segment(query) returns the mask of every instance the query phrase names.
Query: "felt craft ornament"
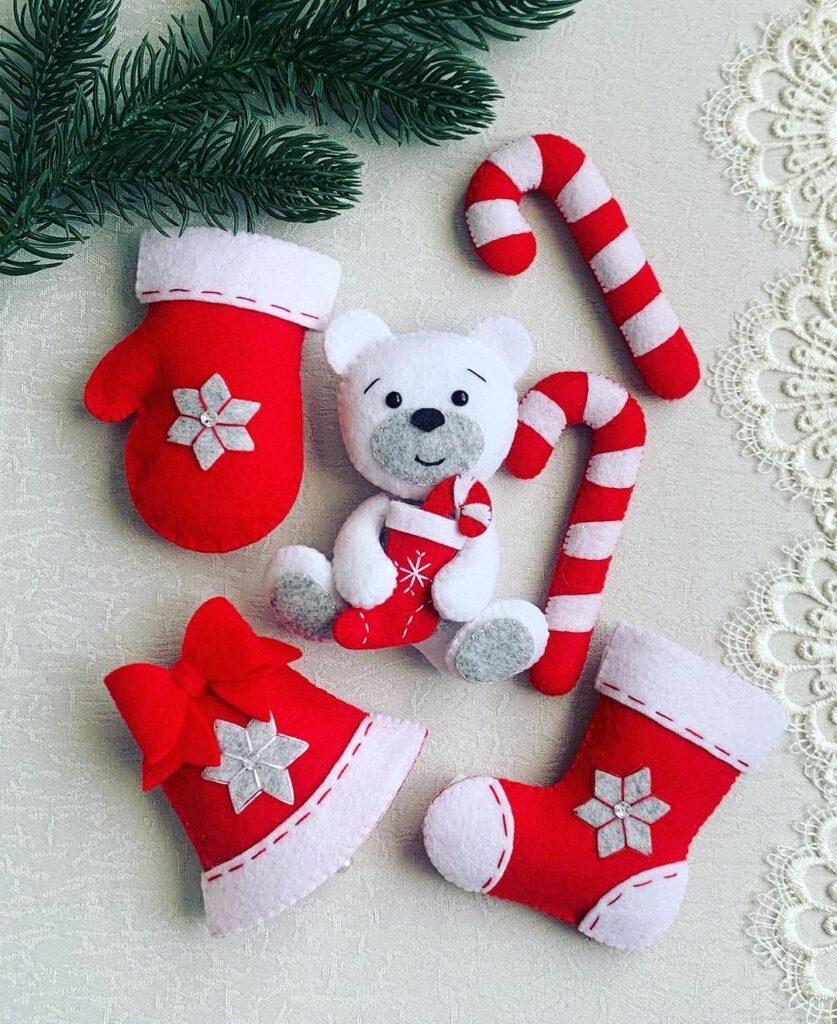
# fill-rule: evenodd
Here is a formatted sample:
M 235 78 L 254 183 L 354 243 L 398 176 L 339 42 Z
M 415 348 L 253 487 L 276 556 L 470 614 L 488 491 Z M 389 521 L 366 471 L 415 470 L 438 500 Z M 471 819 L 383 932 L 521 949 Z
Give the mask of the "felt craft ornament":
M 144 321 L 100 361 L 85 387 L 84 402 L 91 414 L 109 423 L 135 415 L 125 446 L 125 467 L 130 494 L 140 515 L 159 535 L 185 548 L 209 552 L 229 551 L 259 540 L 283 520 L 298 494 L 303 465 L 300 361 L 305 329 L 321 329 L 330 313 L 339 282 L 341 268 L 332 258 L 281 240 L 250 234 L 232 235 L 217 229 L 193 228 L 172 239 L 147 231 L 141 239 L 136 286 L 137 298 L 148 307 Z
M 491 520 L 490 498 L 484 486 L 472 478 L 459 476 L 448 478 L 435 486 L 419 508 L 400 503 L 392 505 L 386 521 L 385 553 L 396 568 L 397 578 L 394 592 L 387 600 L 371 609 L 347 608 L 338 615 L 333 624 L 333 637 L 340 645 L 349 649 L 375 649 L 421 643 L 429 639 L 438 627 L 439 615 L 432 602 L 432 585 L 440 570 L 448 565 L 469 539 L 482 536 Z
M 143 753 L 143 789 L 161 785 L 198 855 L 203 870 L 201 881 L 209 930 L 216 936 L 237 932 L 286 909 L 310 893 L 345 864 L 370 833 L 396 795 L 419 753 L 427 732 L 422 726 L 359 709 L 323 691 L 289 666 L 300 651 L 278 641 L 256 635 L 228 601 L 216 597 L 198 608 L 187 627 L 179 660 L 169 668 L 148 664 L 129 664 L 109 673 L 104 682 Z
M 693 349 L 623 213 L 597 168 L 583 150 L 567 139 L 555 134 L 538 134 L 520 139 L 494 152 L 474 173 L 465 196 L 465 218 L 476 250 L 490 268 L 506 275 L 518 275 L 532 264 L 536 251 L 536 239 L 520 210 L 521 195 L 531 191 L 542 192 L 556 205 L 601 287 L 608 310 L 620 330 L 643 380 L 656 395 L 668 399 L 682 398 L 698 384 L 700 367 Z
M 566 776 L 549 788 L 485 776 L 470 777 L 449 785 L 431 804 L 424 821 L 424 842 L 432 863 L 447 880 L 467 890 L 523 903 L 567 922 L 598 942 L 621 948 L 639 948 L 656 940 L 671 926 L 679 910 L 688 881 L 687 855 L 691 840 L 738 777 L 758 768 L 784 726 L 778 702 L 752 685 L 655 634 L 622 624 L 614 631 L 595 684 L 600 695 L 584 739 Z
M 573 688 L 583 669 L 601 603 L 605 582 L 637 476 L 646 438 L 645 418 L 637 401 L 619 384 L 601 374 L 567 371 L 549 376 L 534 386 L 524 397 L 519 408 L 519 426 L 505 466 L 518 478 L 531 478 L 542 472 L 566 426 L 583 424 L 590 428 L 592 440 L 586 468 L 572 507 L 551 580 L 545 612 L 550 634 L 543 657 L 530 669 L 530 680 L 542 693 L 563 694 Z
M 509 451 L 517 424 L 516 380 L 531 359 L 531 339 L 522 327 L 508 317 L 484 320 L 469 337 L 439 332 L 396 335 L 374 314 L 355 310 L 337 318 L 326 330 L 326 359 L 341 379 L 338 402 L 341 433 L 351 461 L 364 477 L 383 490 L 357 508 L 338 532 L 332 561 L 314 549 L 295 545 L 278 550 L 266 572 L 266 592 L 279 623 L 296 634 L 317 639 L 332 639 L 354 650 L 414 643 L 440 672 L 476 682 L 496 682 L 526 669 L 541 657 L 548 633 L 543 613 L 528 601 L 491 601 L 499 570 L 499 544 L 486 485 Z

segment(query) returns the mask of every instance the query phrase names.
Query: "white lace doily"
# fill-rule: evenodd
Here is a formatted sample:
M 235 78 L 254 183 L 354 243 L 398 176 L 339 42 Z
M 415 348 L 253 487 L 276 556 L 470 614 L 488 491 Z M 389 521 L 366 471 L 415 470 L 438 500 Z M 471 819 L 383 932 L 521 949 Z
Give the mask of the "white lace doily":
M 818 810 L 796 828 L 802 838 L 797 848 L 781 847 L 769 857 L 769 891 L 759 896 L 748 934 L 754 939 L 756 954 L 778 965 L 785 975 L 781 987 L 788 993 L 790 1008 L 804 1012 L 808 1024 L 833 1024 L 837 1010 L 834 991 L 835 965 L 837 961 L 837 815 L 832 808 L 825 807 Z
M 722 414 L 739 421 L 737 436 L 743 443 L 745 453 L 754 457 L 761 469 L 776 469 L 780 488 L 811 500 L 821 528 L 832 535 L 837 529 L 837 255 L 816 259 L 804 270 L 765 286 L 770 301 L 754 304 L 735 320 L 732 346 L 722 353 L 708 379 Z
M 746 195 L 750 208 L 763 214 L 764 224 L 786 241 L 808 241 L 824 253 L 837 252 L 837 11 L 836 0 L 811 0 L 801 12 L 771 20 L 757 46 L 742 46 L 734 60 L 723 68 L 724 86 L 705 103 L 702 125 L 715 154 L 726 159 L 734 193 Z
M 733 188 L 783 241 L 809 243 L 807 263 L 797 272 L 765 286 L 768 301 L 753 303 L 735 322 L 731 346 L 720 355 L 708 380 L 723 415 L 738 421 L 737 437 L 760 469 L 776 471 L 778 488 L 811 502 L 821 533 L 785 549 L 786 562 L 754 578 L 747 605 L 725 625 L 724 640 L 729 665 L 773 694 L 784 706 L 803 772 L 816 788 L 821 804 L 796 830 L 801 837 L 797 847 L 779 847 L 769 859 L 768 891 L 758 897 L 750 931 L 756 953 L 780 967 L 791 1009 L 803 1011 L 809 1024 L 837 1022 L 837 628 L 837 0 L 810 0 L 800 12 L 771 20 L 758 46 L 744 46 L 722 72 L 725 85 L 706 102 L 701 123 L 715 155 L 726 159 Z
M 779 700 L 785 710 L 796 747 L 802 758 L 803 770 L 831 806 L 837 821 L 837 632 L 837 546 L 832 538 L 819 534 L 786 550 L 786 563 L 754 578 L 747 607 L 737 613 L 725 627 L 723 639 L 729 665 L 743 677 L 753 680 Z

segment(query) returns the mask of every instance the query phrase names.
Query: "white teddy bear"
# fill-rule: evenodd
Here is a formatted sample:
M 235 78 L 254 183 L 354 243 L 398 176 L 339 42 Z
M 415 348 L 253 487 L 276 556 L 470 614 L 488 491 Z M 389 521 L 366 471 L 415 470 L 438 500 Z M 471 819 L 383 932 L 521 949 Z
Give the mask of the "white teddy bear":
M 325 333 L 325 355 L 330 366 L 341 378 L 338 401 L 341 432 L 349 457 L 359 473 L 384 491 L 361 503 L 337 534 L 332 562 L 315 549 L 299 546 L 281 548 L 272 559 L 265 578 L 269 600 L 280 623 L 298 635 L 321 639 L 334 638 L 348 648 L 369 649 L 413 643 L 440 672 L 476 682 L 496 682 L 529 668 L 542 656 L 549 631 L 542 611 L 522 600 L 492 601 L 500 564 L 499 542 L 484 484 L 498 470 L 509 450 L 516 430 L 518 399 L 514 384 L 531 360 L 532 342 L 524 328 L 510 317 L 497 317 L 481 322 L 471 336 L 431 332 L 394 335 L 380 318 L 366 311 L 351 311 L 335 319 Z

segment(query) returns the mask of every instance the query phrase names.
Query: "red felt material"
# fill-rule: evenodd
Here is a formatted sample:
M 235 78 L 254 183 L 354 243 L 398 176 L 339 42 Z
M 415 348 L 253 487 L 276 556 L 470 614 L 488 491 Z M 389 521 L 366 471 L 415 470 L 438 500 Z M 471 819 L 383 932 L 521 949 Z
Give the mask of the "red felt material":
M 555 134 L 542 133 L 533 136 L 542 156 L 543 172 L 540 188 L 552 201 L 580 168 L 585 158 L 584 151 L 572 142 Z
M 105 355 L 93 372 L 85 388 L 84 401 L 91 414 L 104 421 L 114 422 L 135 414 L 125 447 L 125 469 L 132 500 L 145 522 L 167 540 L 189 549 L 210 552 L 229 551 L 259 540 L 283 520 L 297 496 L 303 468 L 301 393 L 299 371 L 304 328 L 274 316 L 231 306 L 180 300 L 150 304 L 142 325 Z M 201 469 L 192 447 L 167 440 L 167 433 L 178 416 L 173 389 L 199 389 L 213 374 L 221 374 L 233 397 L 261 404 L 246 426 L 254 444 L 253 451 L 225 451 L 209 469 Z
M 485 263 L 494 271 L 509 276 L 514 276 L 526 270 L 531 264 L 535 258 L 537 249 L 535 237 L 529 232 L 510 236 L 490 242 L 479 247 L 477 251 Z
M 629 224 L 617 200 L 607 194 L 594 167 L 581 148 L 560 135 L 544 133 L 519 140 L 513 156 L 506 149 L 495 155 L 498 162 L 510 167 L 509 173 L 493 162 L 493 155 L 476 169 L 463 199 L 466 212 L 476 203 L 488 203 L 492 200 L 520 201 L 521 192 L 509 174 L 526 184 L 526 191 L 538 191 L 548 196 L 568 219 L 568 227 L 585 260 L 590 261 L 626 233 Z M 656 395 L 668 399 L 684 397 L 697 385 L 701 374 L 697 358 L 681 327 L 669 341 L 656 336 L 658 318 L 653 317 L 630 328 L 624 338 L 639 332 L 638 351 L 658 346 L 645 355 L 632 356 L 645 383 Z M 479 229 L 473 236 L 480 257 L 493 270 L 508 275 L 520 274 L 532 263 L 537 249 L 534 233 L 508 221 L 508 203 L 498 204 L 496 210 L 489 205 L 480 208 Z M 605 302 L 617 326 L 621 326 L 663 293 L 647 260 L 627 281 L 621 281 L 619 259 L 595 268 Z M 541 157 L 531 151 L 533 140 Z M 587 197 L 579 194 L 586 187 Z
M 226 786 L 202 779 L 200 766 L 186 765 L 163 783 L 163 790 L 179 817 L 204 870 L 229 859 L 263 839 L 305 803 L 323 782 L 366 716 L 365 712 L 333 696 L 287 666 L 267 682 L 269 707 L 279 732 L 305 740 L 310 746 L 290 767 L 294 793 L 294 804 L 286 804 L 264 795 L 259 796 L 239 813 L 235 812 Z M 243 726 L 250 718 L 210 696 L 202 702 L 201 711 L 210 721 L 219 716 Z
M 735 768 L 642 714 L 606 697 L 600 697 L 575 760 L 566 775 L 552 787 L 538 787 L 501 779 L 514 816 L 514 843 L 510 861 L 491 895 L 531 906 L 576 926 L 600 898 L 621 882 L 651 868 L 685 860 L 691 841 L 739 775 Z M 643 768 L 650 768 L 653 795 L 669 805 L 669 811 L 651 825 L 652 853 L 646 854 L 627 848 L 606 857 L 598 856 L 596 830 L 576 815 L 573 810 L 593 797 L 594 774 L 598 770 L 623 778 Z
M 384 550 L 397 569 L 396 590 L 386 601 L 371 609 L 348 608 L 338 615 L 333 626 L 333 638 L 343 647 L 353 650 L 372 650 L 420 643 L 428 639 L 436 629 L 440 617 L 432 603 L 432 584 L 438 572 L 454 558 L 459 549 L 428 538 L 391 528 L 387 530 Z M 459 531 L 466 537 L 474 537 L 485 531 L 486 525 L 462 512 L 454 494 L 457 477 L 449 477 L 435 486 L 421 505 L 421 509 L 447 521 L 456 520 Z M 490 508 L 490 498 L 484 485 L 477 481 L 469 485 L 462 505 L 477 503 Z
M 570 691 L 582 673 L 593 629 L 571 632 L 551 624 L 545 655 L 530 669 L 530 678 L 534 686 L 546 694 L 559 695 Z M 591 481 L 586 472 L 577 491 L 567 522 L 567 531 L 576 524 L 621 522 L 625 517 L 633 488 L 606 485 Z M 577 557 L 565 550 L 566 535 L 558 553 L 547 597 L 601 594 L 612 557 Z M 615 453 L 644 446 L 646 434 L 644 414 L 635 399 L 625 392 L 626 399 L 621 409 L 605 423 L 592 428 L 588 472 L 593 458 L 604 453 Z M 529 390 L 542 394 L 563 411 L 568 427 L 586 423 L 588 396 L 593 382 L 607 379 L 579 371 L 566 371 L 548 376 Z M 516 477 L 533 478 L 544 468 L 552 449 L 543 437 L 527 423 L 521 421 L 505 465 Z
M 679 399 L 690 391 L 689 381 L 699 376 L 699 368 L 696 355 L 681 327 L 665 344 L 638 358 L 637 363 L 644 375 L 657 380 L 660 396 L 669 399 Z M 691 367 L 691 373 L 682 373 L 684 367 Z M 678 373 L 673 372 L 676 366 Z
M 180 659 L 169 670 L 155 665 L 128 665 L 109 674 L 105 681 L 117 706 L 143 751 L 145 786 L 160 784 L 181 820 L 204 869 L 234 857 L 272 832 L 317 790 L 343 752 L 367 714 L 329 694 L 289 667 L 288 661 L 300 655 L 295 648 L 255 634 L 229 602 L 217 597 L 198 608 L 187 628 Z M 292 805 L 261 793 L 238 814 L 233 807 L 227 786 L 200 777 L 203 767 L 217 765 L 221 759 L 213 725 L 218 718 L 244 727 L 252 718 L 268 721 L 272 715 L 278 731 L 303 740 L 310 745 L 288 768 L 295 797 Z M 190 731 L 196 725 L 206 746 L 198 748 Z

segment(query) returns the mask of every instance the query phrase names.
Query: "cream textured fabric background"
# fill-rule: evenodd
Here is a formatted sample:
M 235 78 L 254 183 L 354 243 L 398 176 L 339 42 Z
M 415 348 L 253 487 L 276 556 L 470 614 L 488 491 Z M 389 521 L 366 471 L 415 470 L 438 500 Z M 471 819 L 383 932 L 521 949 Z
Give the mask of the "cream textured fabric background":
M 81 408 L 81 388 L 96 359 L 142 315 L 132 296 L 138 230 L 102 230 L 62 269 L 0 285 L 2 497 L 0 883 L 0 1019 L 6 1024 L 262 1024 L 275 1021 L 414 1024 L 596 1021 L 605 1024 L 785 1024 L 792 1021 L 774 973 L 757 963 L 744 933 L 753 893 L 763 888 L 763 853 L 786 840 L 810 795 L 784 741 L 760 773 L 741 781 L 692 848 L 690 893 L 669 938 L 643 954 L 604 949 L 526 908 L 467 895 L 444 883 L 427 862 L 418 833 L 425 806 L 440 787 L 456 775 L 480 770 L 543 783 L 567 766 L 592 706 L 591 672 L 570 698 L 541 698 L 522 680 L 485 689 L 442 681 L 410 650 L 359 656 L 318 646 L 302 662 L 307 674 L 350 701 L 424 722 L 431 731 L 425 751 L 395 805 L 347 871 L 281 918 L 240 937 L 212 942 L 204 929 L 196 863 L 164 799 L 139 792 L 138 754 L 100 682 L 106 670 L 129 659 L 173 659 L 187 617 L 201 600 L 221 592 L 258 625 L 270 628 L 257 594 L 263 565 L 276 544 L 298 541 L 328 548 L 339 523 L 370 490 L 347 464 L 334 420 L 334 388 L 314 335 L 306 342 L 307 470 L 297 507 L 269 540 L 228 556 L 195 555 L 167 545 L 145 528 L 130 506 L 120 465 L 124 429 L 97 424 Z M 650 429 L 647 455 L 608 587 L 591 670 L 610 627 L 621 618 L 656 628 L 700 653 L 720 658 L 719 626 L 744 597 L 750 572 L 777 558 L 782 542 L 810 525 L 805 513 L 774 496 L 737 452 L 731 424 L 720 418 L 704 385 L 686 402 L 670 406 L 647 397 L 566 231 L 542 205 L 528 205 L 542 250 L 536 265 L 519 280 L 507 280 L 483 270 L 468 249 L 459 204 L 471 170 L 496 146 L 532 130 L 560 131 L 587 148 L 606 174 L 705 363 L 727 339 L 733 313 L 759 293 L 760 283 L 798 264 L 798 253 L 780 248 L 730 192 L 697 127 L 700 104 L 734 50 L 781 1 L 727 0 L 608 3 L 585 0 L 567 26 L 495 50 L 487 61 L 507 96 L 489 133 L 440 149 L 366 146 L 365 197 L 355 210 L 324 226 L 262 228 L 333 254 L 346 268 L 338 308 L 366 305 L 401 330 L 432 326 L 466 330 L 489 311 L 518 315 L 536 337 L 537 359 L 524 384 L 560 368 L 596 368 L 618 376 L 642 398 Z M 584 442 L 568 437 L 542 479 L 525 485 L 502 475 L 491 485 L 505 548 L 501 593 L 540 600 L 569 494 L 578 477 Z M 160 0 L 124 4 L 121 42 L 163 26 L 169 6 Z M 0 0 L 4 22 L 12 3 Z

